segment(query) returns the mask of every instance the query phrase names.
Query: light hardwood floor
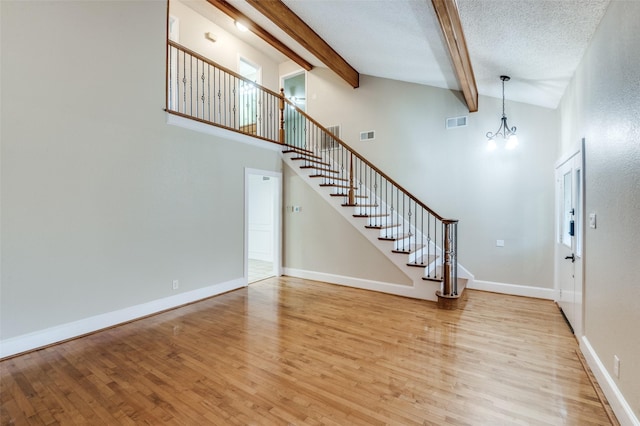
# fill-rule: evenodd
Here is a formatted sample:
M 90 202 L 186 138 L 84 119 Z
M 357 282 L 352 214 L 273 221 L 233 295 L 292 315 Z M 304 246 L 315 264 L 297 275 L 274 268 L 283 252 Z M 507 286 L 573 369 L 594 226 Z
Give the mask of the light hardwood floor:
M 39 424 L 322 425 L 602 425 L 611 424 L 576 354 L 577 344 L 553 302 L 467 290 L 465 310 L 439 310 L 433 303 L 285 277 L 268 279 L 233 292 L 32 353 L 1 361 L 1 424 Z

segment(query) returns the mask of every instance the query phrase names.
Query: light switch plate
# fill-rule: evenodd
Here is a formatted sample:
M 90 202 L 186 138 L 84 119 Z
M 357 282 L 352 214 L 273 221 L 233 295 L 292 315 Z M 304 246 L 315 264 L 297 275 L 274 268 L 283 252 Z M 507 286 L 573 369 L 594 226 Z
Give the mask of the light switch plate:
M 590 213 L 589 216 L 589 224 L 590 228 L 595 229 L 596 229 L 596 213 Z
M 496 247 L 504 247 L 505 243 L 504 240 L 496 240 Z

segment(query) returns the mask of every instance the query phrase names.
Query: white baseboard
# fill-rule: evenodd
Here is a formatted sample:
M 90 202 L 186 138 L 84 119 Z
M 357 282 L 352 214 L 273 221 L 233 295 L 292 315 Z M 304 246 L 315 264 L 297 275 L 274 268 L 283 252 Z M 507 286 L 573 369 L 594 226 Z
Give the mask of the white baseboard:
M 467 289 L 473 289 L 497 293 L 529 297 L 552 300 L 557 300 L 555 289 L 543 288 L 537 287 L 495 282 L 478 280 L 474 280 L 467 285 Z
M 579 341 L 581 351 L 585 358 L 596 379 L 607 399 L 621 426 L 640 426 L 640 420 L 634 415 L 633 411 L 618 388 L 615 382 L 610 375 L 597 355 L 594 349 L 585 335 Z
M 379 292 L 413 298 L 433 301 L 437 301 L 437 297 L 435 293 L 440 284 L 436 283 L 424 282 L 424 286 L 417 287 L 410 284 L 404 285 L 351 277 L 334 274 L 290 268 L 283 268 L 283 274 L 288 276 L 318 281 Z
M 245 277 L 210 286 L 141 304 L 115 311 L 52 327 L 38 331 L 0 341 L 0 359 L 39 348 L 100 330 L 163 311 L 210 297 L 246 286 L 247 281 Z

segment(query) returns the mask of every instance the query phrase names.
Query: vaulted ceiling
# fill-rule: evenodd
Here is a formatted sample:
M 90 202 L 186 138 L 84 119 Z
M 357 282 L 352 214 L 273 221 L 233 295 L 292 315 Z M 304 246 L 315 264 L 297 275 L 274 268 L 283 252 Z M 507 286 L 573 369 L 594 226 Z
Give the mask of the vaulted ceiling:
M 584 53 L 592 36 L 609 4 L 609 0 L 456 0 L 479 94 L 500 98 L 502 94 L 499 76 L 504 74 L 512 76 L 506 90 L 506 99 L 552 108 L 556 108 Z M 363 74 L 457 90 L 461 89 L 431 0 L 282 0 L 287 7 L 299 17 L 357 72 Z M 228 3 L 314 66 L 326 67 L 322 60 L 310 53 L 307 47 L 289 35 L 245 0 L 227 0 Z M 208 13 L 202 5 L 212 7 L 202 0 L 186 0 L 187 4 L 201 13 Z M 261 44 L 245 35 L 245 41 Z

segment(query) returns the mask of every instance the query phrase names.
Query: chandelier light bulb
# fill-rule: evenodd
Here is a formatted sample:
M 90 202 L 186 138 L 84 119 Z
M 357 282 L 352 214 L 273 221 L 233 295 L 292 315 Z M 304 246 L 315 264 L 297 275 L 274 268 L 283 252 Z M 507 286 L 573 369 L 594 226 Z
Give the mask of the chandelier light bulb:
M 492 151 L 496 149 L 497 148 L 497 144 L 495 140 L 496 139 L 490 139 L 487 141 L 487 145 L 486 147 L 488 151 Z
M 518 139 L 516 135 L 514 134 L 512 134 L 512 135 L 508 137 L 507 142 L 505 146 L 506 149 L 510 150 L 515 149 L 518 144 Z

